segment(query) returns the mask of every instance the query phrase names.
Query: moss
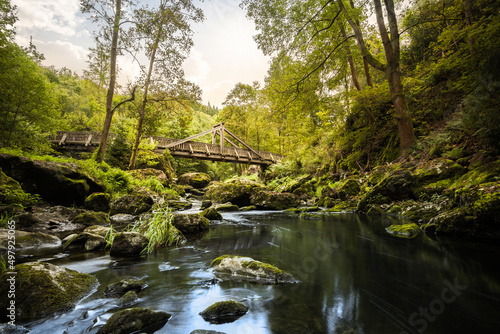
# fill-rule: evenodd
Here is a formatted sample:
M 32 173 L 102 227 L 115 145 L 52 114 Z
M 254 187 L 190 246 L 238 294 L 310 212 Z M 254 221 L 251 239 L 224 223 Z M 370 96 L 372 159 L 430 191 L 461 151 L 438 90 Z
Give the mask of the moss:
M 73 219 L 72 223 L 77 224 L 81 224 L 86 226 L 101 225 L 105 225 L 110 223 L 110 221 L 106 213 L 102 212 L 98 212 L 88 211 L 80 214 Z
M 484 183 L 492 182 L 500 180 L 500 160 L 486 165 L 481 166 L 470 171 L 461 177 L 455 182 L 452 185 L 452 187 L 459 188 L 459 187 L 477 185 Z
M 472 207 L 474 214 L 480 218 L 487 218 L 495 220 L 499 220 L 500 212 L 500 192 L 495 192 L 491 193 L 483 193 L 479 199 L 475 202 Z
M 47 263 L 40 262 L 15 265 L 15 271 L 17 272 L 16 281 L 16 308 L 17 316 L 16 320 L 21 321 L 30 321 L 46 317 L 58 312 L 66 311 L 70 309 L 96 285 L 97 281 L 95 277 L 87 274 L 82 274 L 72 270 L 55 266 Z M 7 274 L 5 273 L 1 276 L 0 291 L 6 291 L 7 287 Z M 7 302 L 7 294 L 0 296 L 0 304 L 4 310 Z
M 413 238 L 417 235 L 420 230 L 420 228 L 414 222 L 410 224 L 396 225 L 392 225 L 387 228 L 386 227 L 386 231 L 392 235 L 399 237 L 406 238 Z
M 211 262 L 210 267 L 214 267 L 218 265 L 222 262 L 223 259 L 230 257 L 233 257 L 230 255 L 223 255 L 215 259 Z
M 12 205 L 22 207 L 32 205 L 39 201 L 39 197 L 26 192 L 22 189 L 20 183 L 8 176 L 0 169 L 0 205 Z
M 166 323 L 170 319 L 171 315 L 165 312 L 156 312 L 146 308 L 132 308 L 119 311 L 113 314 L 106 323 L 97 333 L 100 334 L 120 334 L 146 332 L 151 333 L 162 328 Z
M 200 313 L 200 314 L 205 320 L 215 324 L 219 324 L 232 322 L 236 320 L 240 317 L 247 313 L 248 307 L 240 303 L 233 301 L 222 301 L 213 304 Z

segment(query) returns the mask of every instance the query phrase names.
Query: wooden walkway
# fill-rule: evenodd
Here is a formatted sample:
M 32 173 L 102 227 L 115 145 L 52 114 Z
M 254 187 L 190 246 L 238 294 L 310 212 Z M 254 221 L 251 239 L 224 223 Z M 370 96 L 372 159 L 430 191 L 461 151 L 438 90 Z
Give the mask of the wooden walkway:
M 155 151 L 160 152 L 169 149 L 172 156 L 176 157 L 194 159 L 248 164 L 265 165 L 271 165 L 281 160 L 284 156 L 274 153 L 254 150 L 230 131 L 224 127 L 224 123 L 219 123 L 209 130 L 185 139 L 176 139 L 161 137 L 151 137 L 150 139 L 155 145 Z M 69 132 L 59 131 L 56 136 L 49 138 L 57 150 L 63 150 L 85 152 L 92 152 L 98 147 L 100 140 L 100 133 L 90 132 Z M 212 144 L 192 141 L 194 139 L 208 134 L 212 134 Z M 237 142 L 246 148 L 239 147 L 233 141 Z M 232 146 L 224 146 L 225 142 Z M 233 140 L 227 138 L 232 136 Z M 218 137 L 219 143 L 216 142 Z

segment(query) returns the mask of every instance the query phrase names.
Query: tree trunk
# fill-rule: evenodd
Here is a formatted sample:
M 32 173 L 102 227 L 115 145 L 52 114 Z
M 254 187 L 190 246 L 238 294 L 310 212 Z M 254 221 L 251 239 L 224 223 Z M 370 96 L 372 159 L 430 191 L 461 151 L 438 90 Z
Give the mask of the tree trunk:
M 368 86 L 373 87 L 373 85 L 370 72 L 369 69 L 369 64 L 366 58 L 363 58 L 364 69 L 367 83 Z
M 362 89 L 358 79 L 357 75 L 353 58 L 350 49 L 349 45 L 347 43 L 347 35 L 344 28 L 342 24 L 340 24 L 340 29 L 343 37 L 346 41 L 345 48 L 351 73 L 352 80 L 355 87 L 358 91 L 361 91 Z
M 151 76 L 153 71 L 156 53 L 160 40 L 162 32 L 163 25 L 163 13 L 162 11 L 161 19 L 159 23 L 157 34 L 154 42 L 152 51 L 150 59 L 149 67 L 147 77 L 145 82 L 143 102 L 142 102 L 140 111 L 135 140 L 132 154 L 129 166 L 129 170 L 135 169 L 136 161 L 138 153 L 139 146 L 142 134 L 142 127 L 144 119 L 145 114 L 145 110 L 147 102 L 149 88 L 151 81 Z M 159 10 L 163 10 L 162 6 Z
M 468 28 L 469 32 L 468 33 L 469 37 L 468 38 L 468 43 L 471 56 L 475 58 L 476 54 L 474 47 L 475 41 L 473 37 L 471 37 L 470 30 L 471 29 L 473 25 L 472 10 L 472 5 L 471 0 L 464 0 L 464 9 L 466 21 Z
M 391 38 L 389 36 L 385 24 L 380 0 L 374 0 L 375 10 L 377 22 L 384 47 L 387 63 L 386 74 L 391 94 L 392 101 L 395 108 L 396 116 L 400 138 L 401 155 L 405 157 L 408 155 L 411 147 L 414 143 L 414 136 L 412 123 L 409 110 L 404 93 L 399 64 L 400 60 L 400 53 L 399 34 L 397 24 L 397 18 L 395 13 L 393 0 L 384 0 L 385 3 Z
M 110 67 L 110 78 L 107 95 L 106 104 L 106 114 L 101 135 L 99 147 L 95 158 L 97 162 L 102 162 L 105 154 L 109 132 L 113 115 L 113 110 L 112 105 L 113 99 L 116 80 L 116 64 L 117 54 L 118 38 L 120 26 L 121 6 L 121 0 L 115 0 L 115 16 L 113 26 L 112 44 L 111 48 Z

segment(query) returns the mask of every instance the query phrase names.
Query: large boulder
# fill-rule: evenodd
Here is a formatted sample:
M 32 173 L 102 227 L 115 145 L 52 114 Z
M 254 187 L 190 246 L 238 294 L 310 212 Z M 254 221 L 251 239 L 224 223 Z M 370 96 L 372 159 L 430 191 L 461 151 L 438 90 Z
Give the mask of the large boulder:
M 193 204 L 187 201 L 177 200 L 167 200 L 169 201 L 165 201 L 164 205 L 168 206 L 168 208 L 173 210 L 175 211 L 179 211 L 186 210 L 192 208 Z
M 408 238 L 408 239 L 416 237 L 420 231 L 420 229 L 417 224 L 413 223 L 409 223 L 411 224 L 395 224 L 390 226 L 386 228 L 386 231 L 390 234 L 397 237 L 404 238 Z
M 87 251 L 92 251 L 101 250 L 105 248 L 107 244 L 106 240 L 106 236 L 109 232 L 111 228 L 97 225 L 86 228 L 81 234 L 73 234 L 69 236 L 63 240 L 65 249 L 76 246 L 79 247 L 83 247 Z
M 186 173 L 188 174 L 183 174 L 178 177 L 177 183 L 181 185 L 188 185 L 193 187 L 194 188 L 200 189 L 206 187 L 211 181 L 211 176 L 205 173 Z
M 259 208 L 274 210 L 282 210 L 298 206 L 300 202 L 298 197 L 296 195 L 289 193 L 282 193 L 271 191 L 261 190 L 253 193 L 251 197 L 251 204 L 252 204 Z
M 141 254 L 147 245 L 148 241 L 147 237 L 139 233 L 135 232 L 120 232 L 115 235 L 113 241 L 110 252 L 110 255 L 115 256 L 136 256 Z
M 25 206 L 33 205 L 36 201 L 36 197 L 24 191 L 19 183 L 19 182 L 8 176 L 0 169 L 0 206 L 16 206 L 20 209 Z
M 203 319 L 213 324 L 220 324 L 233 322 L 242 316 L 246 314 L 249 308 L 245 305 L 234 301 L 222 301 L 213 304 L 200 313 Z
M 229 202 L 240 207 L 251 205 L 251 197 L 255 192 L 256 190 L 266 188 L 262 185 L 253 181 L 245 179 L 235 179 L 220 183 L 213 183 L 209 185 L 203 199 L 206 200 L 210 200 L 215 203 L 225 203 Z
M 208 230 L 210 223 L 208 219 L 199 214 L 174 214 L 172 225 L 176 227 L 181 233 L 185 235 L 194 234 Z
M 85 199 L 84 206 L 87 210 L 106 212 L 106 213 L 110 211 L 110 207 L 111 195 L 106 193 L 93 193 Z
M 213 260 L 210 266 L 214 269 L 215 273 L 223 279 L 230 280 L 246 281 L 251 283 L 268 284 L 285 284 L 294 283 L 295 281 L 292 275 L 272 265 L 263 262 L 257 261 L 249 257 L 230 255 L 223 255 Z
M 34 194 L 39 194 L 42 199 L 50 203 L 68 206 L 75 205 L 82 206 L 87 196 L 94 192 L 103 192 L 105 189 L 104 185 L 95 180 L 82 170 L 76 164 L 68 163 L 59 163 L 34 160 L 9 154 L 0 154 L 0 167 L 6 174 L 20 183 L 24 191 Z
M 135 194 L 126 195 L 115 200 L 111 204 L 111 208 L 110 215 L 114 215 L 122 213 L 136 215 L 149 211 L 152 207 L 154 203 L 154 200 L 150 194 L 144 193 L 133 193 Z
M 22 231 L 17 230 L 14 232 L 15 240 L 15 247 L 18 249 L 36 248 L 38 249 L 48 247 L 57 247 L 61 245 L 61 241 L 58 237 L 38 232 L 33 233 Z M 4 229 L 0 229 L 0 252 L 7 252 L 9 243 L 9 236 L 12 236 L 10 230 Z
M 383 204 L 415 198 L 412 188 L 414 184 L 414 180 L 412 174 L 408 171 L 404 169 L 398 169 L 391 173 L 377 184 L 364 195 L 363 198 L 359 201 L 357 211 L 366 213 L 369 209 L 371 204 Z
M 13 271 L 18 273 L 15 275 L 16 297 L 15 311 L 16 315 L 15 320 L 19 322 L 27 322 L 53 315 L 59 312 L 63 312 L 71 309 L 95 287 L 97 283 L 97 279 L 92 275 L 79 273 L 76 271 L 42 262 L 31 262 L 16 265 Z M 13 278 L 6 270 L 0 277 L 0 321 L 4 322 L 8 321 L 8 309 L 11 301 L 8 297 L 8 292 L 11 288 L 11 281 L 7 280 Z
M 140 333 L 153 333 L 162 328 L 167 322 L 170 319 L 171 315 L 165 312 L 156 312 L 146 308 L 132 308 L 119 311 L 113 314 L 106 323 L 97 333 L 100 334 L 117 334 Z

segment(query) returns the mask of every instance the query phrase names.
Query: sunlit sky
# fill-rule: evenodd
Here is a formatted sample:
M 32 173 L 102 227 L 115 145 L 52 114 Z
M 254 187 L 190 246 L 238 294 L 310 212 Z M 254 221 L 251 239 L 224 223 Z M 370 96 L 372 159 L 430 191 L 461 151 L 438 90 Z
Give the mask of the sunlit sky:
M 194 33 L 194 46 L 189 57 L 184 64 L 186 78 L 200 86 L 203 91 L 203 102 L 221 106 L 228 92 L 239 82 L 251 84 L 254 80 L 262 82 L 269 66 L 269 58 L 263 55 L 252 38 L 256 33 L 253 23 L 245 17 L 245 12 L 239 6 L 239 0 L 193 0 L 195 4 L 204 10 L 206 21 L 192 26 Z M 79 11 L 79 0 L 11 0 L 17 6 L 19 20 L 16 25 L 16 42 L 23 46 L 28 46 L 30 37 L 38 50 L 46 56 L 43 65 L 59 68 L 66 67 L 81 75 L 87 66 L 88 48 L 94 46 L 92 31 L 96 28 Z M 119 81 L 123 86 L 132 81 L 139 73 L 138 67 L 132 61 L 130 56 L 125 56 L 118 59 L 120 70 Z M 160 0 L 146 0 L 154 6 Z

